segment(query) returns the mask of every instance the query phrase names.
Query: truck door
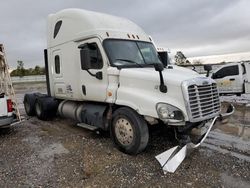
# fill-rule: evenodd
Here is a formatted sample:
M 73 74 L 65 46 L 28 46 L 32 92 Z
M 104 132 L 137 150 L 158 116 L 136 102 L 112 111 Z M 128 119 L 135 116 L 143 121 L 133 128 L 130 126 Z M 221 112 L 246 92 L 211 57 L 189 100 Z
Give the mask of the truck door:
M 226 66 L 222 68 L 213 74 L 212 77 L 217 83 L 218 87 L 220 93 L 238 93 L 243 92 L 243 82 L 241 73 L 239 67 L 239 65 L 229 65 L 231 66 Z
M 78 54 L 80 69 L 80 89 L 82 92 L 82 96 L 84 100 L 96 101 L 103 102 L 106 100 L 107 94 L 108 81 L 107 74 L 107 60 L 103 49 L 100 40 L 97 38 L 93 38 L 91 39 L 85 40 L 79 43 L 78 46 L 79 50 Z M 86 57 L 82 54 L 82 50 L 83 50 L 88 53 L 89 63 L 89 67 L 87 70 L 84 68 L 87 61 L 84 58 Z
M 56 49 L 52 51 L 52 76 L 54 91 L 56 96 L 59 97 L 65 97 L 66 95 L 66 88 L 65 81 L 64 81 L 62 68 L 63 62 L 62 54 L 60 49 Z
M 248 62 L 240 64 L 242 65 L 243 74 L 244 86 L 244 90 L 246 94 L 249 94 L 250 92 L 250 63 Z

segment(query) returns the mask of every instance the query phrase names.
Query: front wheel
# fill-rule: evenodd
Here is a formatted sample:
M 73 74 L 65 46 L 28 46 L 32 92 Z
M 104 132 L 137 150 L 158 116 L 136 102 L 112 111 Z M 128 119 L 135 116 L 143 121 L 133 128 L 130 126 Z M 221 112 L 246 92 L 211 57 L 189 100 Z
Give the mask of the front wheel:
M 146 122 L 138 113 L 131 109 L 126 107 L 123 107 L 118 109 L 114 112 L 111 127 L 110 126 L 111 137 L 114 143 L 118 148 L 121 151 L 128 154 L 134 155 L 139 153 L 145 149 L 148 143 L 149 138 L 148 127 Z

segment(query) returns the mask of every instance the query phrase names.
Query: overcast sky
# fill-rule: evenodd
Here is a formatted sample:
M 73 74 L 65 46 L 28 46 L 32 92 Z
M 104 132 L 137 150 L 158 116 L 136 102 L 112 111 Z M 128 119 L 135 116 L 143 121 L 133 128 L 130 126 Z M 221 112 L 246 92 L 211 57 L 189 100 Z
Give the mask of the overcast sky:
M 9 63 L 12 68 L 16 67 L 16 60 L 22 60 L 27 68 L 37 65 L 43 66 L 43 49 L 46 48 L 46 23 L 47 15 L 66 8 L 79 8 L 101 12 L 123 17 L 127 18 L 135 22 L 149 34 L 159 46 L 169 48 L 174 55 L 177 50 L 181 50 L 187 57 L 220 54 L 242 52 L 250 52 L 250 0 L 186 0 L 182 1 L 172 0 L 40 0 L 0 0 L 0 43 L 4 43 L 6 50 Z

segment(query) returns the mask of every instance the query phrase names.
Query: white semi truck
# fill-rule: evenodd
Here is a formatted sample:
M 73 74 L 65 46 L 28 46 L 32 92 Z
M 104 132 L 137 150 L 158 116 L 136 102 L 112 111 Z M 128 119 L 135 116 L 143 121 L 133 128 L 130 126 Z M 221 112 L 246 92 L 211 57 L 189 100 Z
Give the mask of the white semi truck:
M 197 147 L 201 142 L 193 143 L 189 140 L 190 133 L 193 128 L 201 129 L 209 125 L 199 141 L 203 141 L 209 132 L 215 121 L 220 115 L 220 101 L 215 81 L 210 78 L 203 77 L 193 71 L 176 66 L 168 66 L 164 67 L 150 38 L 142 29 L 132 22 L 126 19 L 90 11 L 75 9 L 67 9 L 48 16 L 48 48 L 44 51 L 47 82 L 48 94 L 32 93 L 25 95 L 24 100 L 25 110 L 28 115 L 35 115 L 40 119 L 45 120 L 56 115 L 57 110 L 61 117 L 74 119 L 80 126 L 91 129 L 109 130 L 113 141 L 120 150 L 128 154 L 138 154 L 146 148 L 149 140 L 149 130 L 147 126 L 160 123 L 174 128 L 177 138 L 182 145 L 156 157 L 166 171 L 174 171 L 185 156 L 187 144 L 191 144 L 192 147 Z M 177 154 L 181 155 L 180 159 L 176 159 Z
M 218 88 L 220 94 L 235 94 L 239 96 L 242 94 L 249 94 L 250 92 L 250 62 L 239 62 L 237 63 L 232 63 L 226 64 L 222 66 L 216 70 L 211 74 L 212 79 L 213 79 L 217 82 Z

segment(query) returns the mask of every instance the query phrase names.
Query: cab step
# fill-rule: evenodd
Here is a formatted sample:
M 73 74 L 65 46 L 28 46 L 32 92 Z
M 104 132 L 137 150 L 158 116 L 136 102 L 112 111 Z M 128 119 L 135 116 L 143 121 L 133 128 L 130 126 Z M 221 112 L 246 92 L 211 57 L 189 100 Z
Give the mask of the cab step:
M 98 128 L 94 126 L 83 123 L 77 123 L 77 126 L 87 129 L 93 131 L 97 130 Z

